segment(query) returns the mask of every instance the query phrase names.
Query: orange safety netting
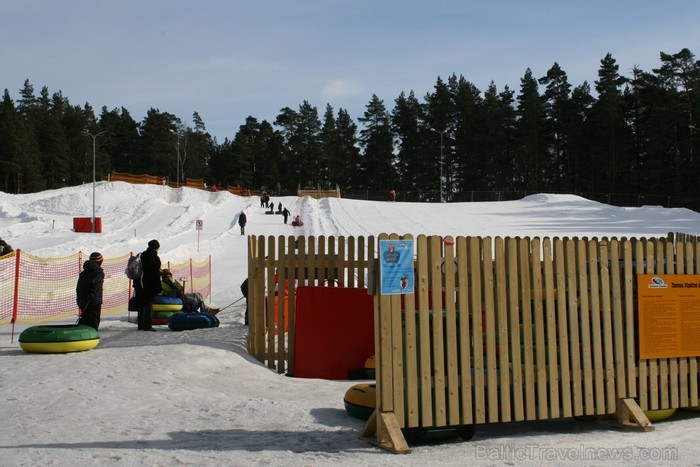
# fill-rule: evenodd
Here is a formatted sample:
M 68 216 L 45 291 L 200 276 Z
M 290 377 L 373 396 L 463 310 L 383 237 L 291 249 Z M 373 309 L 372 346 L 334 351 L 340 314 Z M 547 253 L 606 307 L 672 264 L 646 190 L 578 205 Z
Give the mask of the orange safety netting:
M 228 185 L 225 187 L 216 187 L 216 190 L 212 187 L 207 187 L 203 179 L 186 178 L 184 183 L 179 184 L 170 180 L 166 177 L 143 174 L 133 174 L 116 172 L 112 172 L 106 176 L 103 176 L 102 181 L 121 181 L 136 184 L 144 184 L 167 185 L 176 188 L 182 186 L 206 190 L 219 191 L 227 191 L 230 193 L 241 196 L 261 196 L 261 190 L 252 190 L 243 188 L 239 185 L 235 186 Z
M 79 312 L 76 301 L 76 288 L 78 276 L 82 269 L 82 265 L 89 255 L 80 252 L 64 258 L 40 258 L 18 250 L 0 258 L 0 325 L 11 323 L 20 324 L 31 324 L 73 316 L 77 318 Z M 105 273 L 102 314 L 116 314 L 127 310 L 129 298 L 133 295 L 130 281 L 124 273 L 129 255 L 116 258 L 105 258 L 102 267 Z M 185 279 L 185 292 L 199 292 L 207 299 L 211 294 L 211 263 L 210 258 L 197 264 L 193 260 L 180 264 L 163 263 L 163 267 L 170 268 L 175 278 Z

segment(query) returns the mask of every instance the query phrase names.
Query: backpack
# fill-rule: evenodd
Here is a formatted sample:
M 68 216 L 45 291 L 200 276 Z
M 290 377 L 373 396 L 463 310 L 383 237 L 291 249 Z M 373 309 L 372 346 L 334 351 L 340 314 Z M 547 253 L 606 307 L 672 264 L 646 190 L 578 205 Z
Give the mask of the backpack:
M 141 279 L 143 275 L 143 268 L 140 253 L 130 257 L 126 266 L 125 273 L 129 279 L 134 280 Z

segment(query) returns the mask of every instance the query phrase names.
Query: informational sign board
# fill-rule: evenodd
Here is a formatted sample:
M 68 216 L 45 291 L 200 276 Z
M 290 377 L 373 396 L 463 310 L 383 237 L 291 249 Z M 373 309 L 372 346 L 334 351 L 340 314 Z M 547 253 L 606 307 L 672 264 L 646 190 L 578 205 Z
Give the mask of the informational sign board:
M 700 356 L 700 275 L 673 275 L 655 274 L 655 275 L 637 275 L 639 320 L 639 353 L 641 359 L 649 359 Z
M 409 240 L 379 240 L 380 262 L 380 283 L 381 294 L 388 295 L 414 293 L 413 244 L 413 239 Z

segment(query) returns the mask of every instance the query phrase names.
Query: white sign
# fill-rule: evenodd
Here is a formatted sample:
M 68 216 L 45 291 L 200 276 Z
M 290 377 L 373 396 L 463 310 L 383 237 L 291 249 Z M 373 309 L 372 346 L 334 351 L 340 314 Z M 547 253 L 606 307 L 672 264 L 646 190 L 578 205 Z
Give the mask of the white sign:
M 203 221 L 199 219 L 197 219 L 196 222 L 196 230 L 202 230 L 203 228 Z

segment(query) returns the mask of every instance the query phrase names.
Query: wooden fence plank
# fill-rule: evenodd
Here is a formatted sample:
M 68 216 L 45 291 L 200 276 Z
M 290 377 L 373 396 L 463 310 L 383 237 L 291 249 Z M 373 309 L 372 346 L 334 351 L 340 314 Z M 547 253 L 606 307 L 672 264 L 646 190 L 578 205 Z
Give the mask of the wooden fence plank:
M 293 344 L 295 340 L 295 316 L 296 292 L 299 262 L 295 239 L 293 236 L 287 236 L 287 250 L 289 257 L 287 263 L 288 273 L 285 277 L 289 282 L 287 302 L 288 304 L 288 321 L 289 331 L 287 336 L 288 342 L 288 365 L 289 373 L 293 375 L 295 370 L 294 366 L 295 358 L 295 348 Z
M 667 404 L 663 407 L 678 407 L 679 401 L 679 358 L 668 358 L 668 374 L 667 378 L 669 391 L 668 395 Z M 675 253 L 674 245 L 672 241 L 665 240 L 663 243 L 665 251 L 666 263 L 666 274 L 676 274 L 681 272 L 677 271 L 676 267 L 682 271 L 682 263 L 683 255 L 681 247 L 680 262 Z
M 363 237 L 359 237 L 358 239 L 356 252 L 358 264 L 357 273 L 357 287 L 364 288 L 362 287 L 367 287 L 368 283 L 367 278 L 365 274 L 364 265 L 368 264 L 370 258 L 374 258 L 375 251 L 373 245 L 374 237 L 367 238 Z M 372 242 L 372 245 L 368 244 Z
M 549 410 L 548 416 L 552 418 L 558 418 L 560 414 L 559 374 L 560 366 L 558 359 L 558 350 L 561 346 L 557 342 L 557 334 L 554 269 L 553 260 L 552 243 L 549 238 L 545 238 L 542 243 L 543 245 L 543 269 L 544 275 L 543 284 L 545 292 L 545 322 L 546 336 L 547 366 L 547 383 L 549 391 L 549 402 L 544 404 Z
M 636 397 L 638 392 L 637 380 L 636 349 L 634 327 L 634 306 L 636 298 L 634 292 L 634 269 L 633 264 L 634 242 L 630 240 L 626 240 L 623 245 L 623 258 L 625 266 L 623 279 L 624 301 L 624 323 L 625 331 L 624 335 L 625 339 L 626 383 L 626 392 L 629 397 Z
M 472 385 L 471 362 L 472 358 L 470 333 L 469 292 L 469 283 L 468 254 L 467 241 L 465 237 L 458 237 L 455 242 L 457 247 L 457 261 L 459 265 L 457 272 L 457 318 L 459 329 L 459 345 L 458 354 L 460 358 L 460 384 L 462 389 L 460 398 L 461 402 L 461 420 L 462 424 L 472 424 L 474 420 L 473 412 Z
M 459 394 L 460 390 L 459 381 L 458 341 L 457 330 L 455 277 L 457 268 L 455 262 L 455 247 L 452 237 L 446 237 L 444 244 L 444 267 L 445 313 L 445 350 L 447 385 L 447 415 L 448 425 L 460 425 Z
M 497 364 L 497 340 L 496 313 L 494 291 L 494 276 L 492 242 L 491 237 L 483 237 L 481 243 L 482 271 L 482 281 L 483 313 L 485 331 L 481 334 L 485 336 L 487 401 L 488 407 L 487 411 L 489 423 L 499 421 L 498 379 Z
M 510 341 L 508 333 L 509 329 L 508 308 L 506 262 L 505 247 L 504 240 L 500 237 L 495 237 L 494 242 L 495 274 L 496 312 L 497 316 L 498 356 L 498 362 L 500 397 L 499 405 L 500 409 L 500 421 L 507 422 L 512 420 L 511 411 L 511 386 L 509 357 Z
M 444 321 L 443 314 L 444 306 L 442 272 L 442 243 L 440 238 L 432 235 L 429 239 L 429 256 L 431 295 L 432 350 L 434 398 L 435 412 L 435 426 L 445 426 L 447 418 L 446 413 L 446 392 L 444 338 Z
M 614 399 L 626 397 L 627 389 L 627 385 L 625 368 L 626 364 L 625 353 L 625 345 L 623 305 L 623 290 L 621 278 L 621 268 L 620 243 L 617 239 L 613 239 L 610 243 L 611 281 L 611 291 L 612 297 L 610 306 L 611 306 L 613 337 L 613 364 L 615 383 Z
M 402 295 L 390 295 L 390 319 L 389 324 L 391 331 L 391 351 L 392 387 L 393 411 L 396 418 L 403 427 L 405 424 L 405 409 L 403 401 L 405 400 L 404 388 L 405 384 L 404 380 L 403 335 L 403 329 L 401 303 L 402 299 Z M 392 234 L 389 239 L 396 240 L 400 240 L 397 234 Z
M 669 372 L 668 359 L 665 358 L 656 360 L 658 367 L 658 372 L 657 376 L 659 395 L 659 404 L 658 408 L 661 409 L 669 407 L 669 398 L 670 392 L 669 379 Z M 671 263 L 673 258 L 666 258 L 663 239 L 654 239 L 654 245 L 656 252 L 656 274 L 666 274 L 666 266 Z
M 348 261 L 355 264 L 355 267 L 349 269 L 346 274 L 346 283 L 348 287 L 356 287 L 356 275 L 359 274 L 359 258 L 357 257 L 356 244 L 356 238 L 352 236 L 347 238 L 347 253 Z
M 537 417 L 540 419 L 546 419 L 548 415 L 547 390 L 547 368 L 545 342 L 545 328 L 543 306 L 543 295 L 541 251 L 541 242 L 539 238 L 533 238 L 531 244 L 530 260 L 531 268 L 531 274 L 532 296 L 534 329 L 535 347 L 535 356 L 534 365 L 536 384 L 536 395 Z
M 615 388 L 616 381 L 615 374 L 613 328 L 611 286 L 611 268 L 615 267 L 619 268 L 619 264 L 613 265 L 611 263 L 610 250 L 614 239 L 610 239 L 600 243 L 600 310 L 602 331 L 603 341 L 602 339 L 603 363 L 603 387 L 605 395 L 605 403 L 600 407 L 607 414 L 613 414 L 616 410 L 617 400 Z
M 678 380 L 679 392 L 676 404 L 681 407 L 688 407 L 689 391 L 688 368 L 689 358 L 678 358 Z M 676 274 L 693 274 L 689 264 L 686 260 L 686 251 L 685 244 L 678 244 L 676 248 Z
M 637 359 L 638 375 L 637 386 L 638 384 L 638 396 L 639 404 L 642 409 L 646 409 L 650 406 L 649 393 L 649 384 L 648 375 L 649 369 L 647 360 Z M 637 274 L 644 274 L 649 273 L 647 269 L 653 266 L 647 264 L 648 244 L 643 240 L 637 240 L 634 245 L 634 249 L 636 269 Z M 649 263 L 653 263 L 653 254 L 652 259 Z
M 564 242 L 560 239 L 555 239 L 553 245 L 555 286 L 556 292 L 556 339 L 558 340 L 559 362 L 559 378 L 560 382 L 562 417 L 573 417 L 569 345 L 569 341 L 567 307 L 567 274 L 564 250 Z
M 579 293 L 578 269 L 577 263 L 580 239 L 572 239 L 565 242 L 567 286 L 568 318 L 569 342 L 571 369 L 571 386 L 573 409 L 573 415 L 578 416 L 584 416 L 582 368 L 582 357 L 580 335 L 580 307 L 583 300 Z
M 588 254 L 588 239 L 583 239 L 577 244 L 578 250 L 578 271 L 580 298 L 580 310 L 579 319 L 582 358 L 583 378 L 584 412 L 587 415 L 595 415 L 594 392 L 593 384 L 594 378 L 592 359 L 592 345 L 590 333 L 590 310 L 589 306 L 590 298 L 590 291 L 592 286 L 589 282 L 589 269 L 596 269 L 587 267 L 595 261 Z
M 404 296 L 404 343 L 405 377 L 406 387 L 405 395 L 406 399 L 405 410 L 405 425 L 409 427 L 415 427 L 419 426 L 419 391 L 420 383 L 418 371 L 418 347 L 416 321 L 416 311 L 415 302 L 416 296 L 413 292 Z M 415 284 L 415 288 L 419 288 L 419 284 Z
M 476 423 L 484 423 L 486 419 L 484 364 L 483 351 L 483 321 L 482 314 L 483 310 L 482 305 L 481 255 L 480 240 L 478 237 L 469 237 L 467 241 L 468 251 L 468 266 L 470 273 L 470 311 L 472 323 L 473 363 L 474 410 Z
M 595 410 L 596 415 L 602 415 L 606 413 L 605 408 L 605 395 L 602 336 L 603 332 L 601 320 L 600 301 L 601 287 L 599 274 L 602 267 L 602 262 L 599 256 L 598 246 L 602 243 L 595 239 L 588 241 L 589 273 L 589 290 L 590 322 L 591 340 L 593 359 L 593 380 L 592 382 L 594 390 Z
M 520 321 L 520 296 L 519 257 L 518 251 L 519 245 L 519 241 L 513 237 L 506 239 L 506 265 L 508 272 L 508 294 L 509 316 L 510 338 L 510 349 L 512 372 L 512 382 L 513 402 L 514 420 L 519 421 L 525 420 L 525 413 L 523 393 L 524 387 L 523 367 L 521 359 L 522 353 L 522 337 L 523 333 Z
M 393 394 L 393 372 L 392 333 L 391 319 L 392 315 L 391 304 L 392 297 L 389 295 L 382 295 L 380 294 L 374 297 L 379 304 L 375 317 L 375 331 L 378 338 L 375 354 L 375 364 L 379 366 L 379 370 L 376 374 L 377 388 L 378 408 L 381 408 L 381 412 L 392 412 L 395 410 Z M 390 239 L 387 234 L 380 234 L 379 241 Z M 377 276 L 375 282 L 379 281 L 379 271 L 377 271 Z M 380 289 L 377 284 L 377 289 Z
M 526 419 L 533 420 L 537 419 L 535 391 L 534 355 L 533 357 L 534 343 L 534 331 L 532 301 L 532 291 L 530 259 L 530 239 L 519 239 L 518 245 L 520 282 L 521 297 L 520 301 L 522 321 L 523 370 L 525 385 L 525 397 Z
M 699 389 L 698 385 L 699 377 L 699 368 L 700 358 L 696 357 L 689 359 L 689 406 L 698 406 L 699 402 Z M 686 250 L 688 262 L 689 265 L 694 265 L 692 272 L 694 274 L 700 274 L 700 264 L 697 263 L 700 261 L 700 242 L 695 242 L 687 245 Z
M 419 317 L 418 334 L 420 338 L 418 345 L 420 361 L 420 380 L 421 426 L 428 427 L 434 425 L 434 419 L 432 407 L 433 393 L 432 377 L 431 354 L 430 317 L 430 301 L 429 297 L 430 283 L 428 244 L 428 237 L 421 235 L 417 238 L 418 256 L 417 286 L 419 293 Z

